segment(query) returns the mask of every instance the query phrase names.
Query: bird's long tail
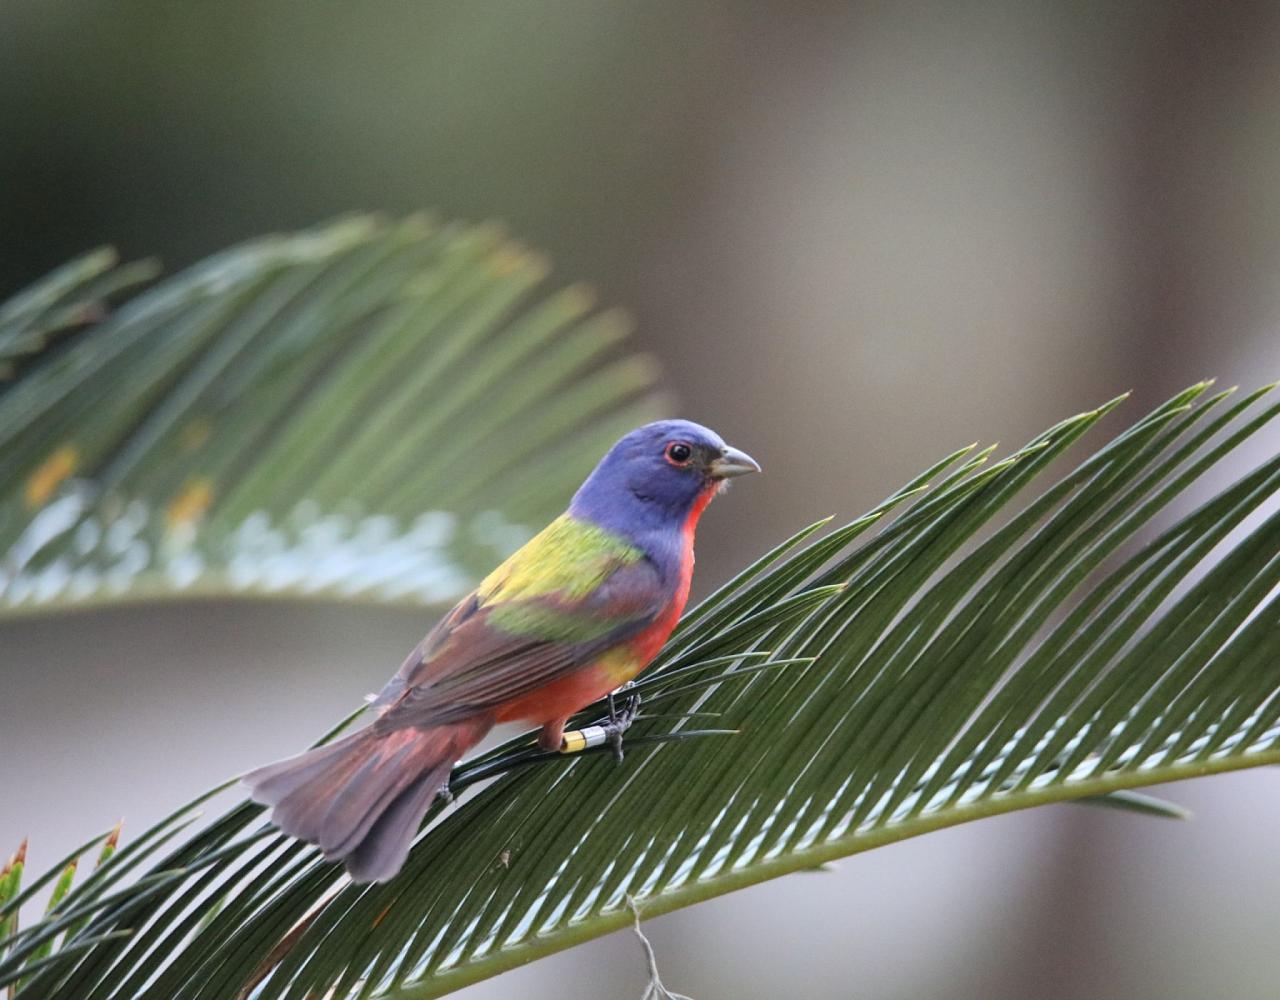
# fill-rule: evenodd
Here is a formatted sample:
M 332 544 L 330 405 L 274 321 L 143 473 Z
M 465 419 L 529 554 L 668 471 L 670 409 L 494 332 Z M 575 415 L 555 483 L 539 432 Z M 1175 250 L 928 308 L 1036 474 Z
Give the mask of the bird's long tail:
M 272 819 L 285 833 L 317 845 L 328 860 L 342 860 L 352 879 L 359 882 L 386 881 L 400 871 L 423 818 L 460 756 L 482 739 L 492 724 L 487 720 L 470 720 L 428 729 L 408 728 L 379 733 L 373 725 L 335 742 L 252 771 L 244 779 L 254 800 L 272 807 Z

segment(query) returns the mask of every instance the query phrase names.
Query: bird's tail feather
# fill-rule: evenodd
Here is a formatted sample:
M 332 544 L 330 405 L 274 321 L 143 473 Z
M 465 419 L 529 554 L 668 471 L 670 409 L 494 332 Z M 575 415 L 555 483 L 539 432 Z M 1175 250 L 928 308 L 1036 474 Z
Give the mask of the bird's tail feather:
M 491 724 L 486 719 L 424 729 L 408 728 L 379 733 L 372 726 L 337 741 L 251 772 L 244 778 L 254 800 L 272 807 L 272 820 L 287 834 L 318 845 L 327 859 L 343 861 L 354 881 L 385 881 L 400 871 L 426 811 L 445 782 L 455 762 L 484 736 Z

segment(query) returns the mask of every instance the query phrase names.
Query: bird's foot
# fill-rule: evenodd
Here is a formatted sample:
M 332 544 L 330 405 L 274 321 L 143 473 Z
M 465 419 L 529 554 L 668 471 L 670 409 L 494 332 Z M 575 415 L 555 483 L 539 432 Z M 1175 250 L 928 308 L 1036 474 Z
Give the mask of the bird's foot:
M 451 805 L 455 800 L 455 796 L 448 781 L 446 781 L 440 788 L 437 793 L 437 797 L 443 802 L 445 806 Z
M 639 712 L 641 700 L 633 682 L 629 682 L 615 692 L 608 695 L 609 713 L 609 721 L 604 727 L 607 739 L 613 750 L 615 761 L 622 762 L 624 758 L 623 743 L 623 735 L 634 722 Z M 622 709 L 618 709 L 615 702 L 615 693 L 627 692 Z
M 634 683 L 629 683 L 608 696 L 609 716 L 605 723 L 563 733 L 560 752 L 568 754 L 607 744 L 612 747 L 615 759 L 620 762 L 624 759 L 623 744 L 623 735 L 630 727 L 638 716 L 641 702 L 639 694 L 634 691 Z M 615 701 L 615 693 L 628 692 L 620 709 Z

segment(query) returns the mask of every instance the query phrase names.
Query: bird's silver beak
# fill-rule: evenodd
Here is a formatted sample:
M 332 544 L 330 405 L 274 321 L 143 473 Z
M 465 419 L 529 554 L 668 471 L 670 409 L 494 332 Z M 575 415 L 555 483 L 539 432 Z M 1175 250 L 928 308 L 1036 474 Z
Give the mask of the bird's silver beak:
M 761 466 L 752 458 L 744 452 L 734 448 L 726 446 L 718 457 L 712 460 L 709 466 L 709 473 L 712 478 L 719 479 L 725 479 L 761 471 Z

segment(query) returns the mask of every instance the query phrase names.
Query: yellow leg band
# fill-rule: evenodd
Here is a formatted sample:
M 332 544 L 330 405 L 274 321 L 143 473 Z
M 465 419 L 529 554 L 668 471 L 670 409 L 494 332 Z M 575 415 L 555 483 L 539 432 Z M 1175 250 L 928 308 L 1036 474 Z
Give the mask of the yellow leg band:
M 580 730 L 568 731 L 563 734 L 559 753 L 572 754 L 593 747 L 602 745 L 608 740 L 608 732 L 603 726 L 593 726 Z

